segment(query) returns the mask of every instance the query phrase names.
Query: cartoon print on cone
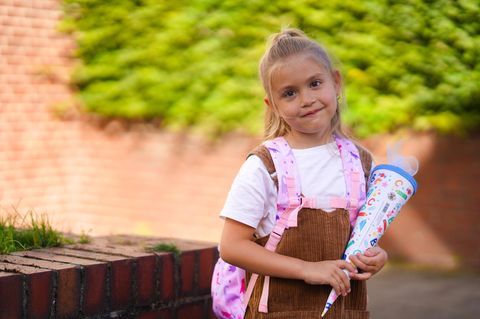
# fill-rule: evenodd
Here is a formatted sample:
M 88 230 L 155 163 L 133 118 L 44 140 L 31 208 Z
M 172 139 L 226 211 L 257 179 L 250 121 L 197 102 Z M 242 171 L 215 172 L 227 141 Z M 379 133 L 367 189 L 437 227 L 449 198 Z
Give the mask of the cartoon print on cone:
M 369 189 L 365 203 L 361 208 L 358 214 L 356 222 L 342 258 L 350 263 L 350 256 L 360 253 L 363 254 L 369 248 L 375 246 L 388 227 L 393 221 L 403 206 L 411 197 L 416 192 L 417 184 L 413 176 L 418 170 L 418 161 L 413 157 L 401 157 L 398 153 L 399 142 L 393 148 L 387 151 L 387 157 L 390 164 L 377 165 L 373 170 L 369 180 Z M 338 297 L 334 289 L 332 289 L 322 313 L 323 318 Z

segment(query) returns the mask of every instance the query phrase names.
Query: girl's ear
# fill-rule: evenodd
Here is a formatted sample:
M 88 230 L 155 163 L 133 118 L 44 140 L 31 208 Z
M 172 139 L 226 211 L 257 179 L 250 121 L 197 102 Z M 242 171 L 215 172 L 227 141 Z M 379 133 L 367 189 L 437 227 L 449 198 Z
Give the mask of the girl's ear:
M 341 95 L 343 86 L 343 82 L 342 77 L 339 71 L 338 70 L 334 70 L 332 73 L 336 94 L 337 96 Z
M 271 107 L 271 105 L 270 101 L 266 95 L 264 98 L 264 103 L 269 107 Z

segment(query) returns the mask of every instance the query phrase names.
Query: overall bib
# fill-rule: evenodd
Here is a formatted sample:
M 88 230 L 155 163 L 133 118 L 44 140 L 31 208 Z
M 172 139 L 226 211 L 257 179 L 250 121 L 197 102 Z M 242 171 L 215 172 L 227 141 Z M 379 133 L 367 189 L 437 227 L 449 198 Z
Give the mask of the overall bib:
M 297 216 L 298 227 L 286 229 L 275 251 L 280 254 L 294 257 L 307 261 L 337 260 L 341 258 L 350 237 L 351 227 L 348 210 L 339 208 L 331 212 L 326 212 L 321 209 L 301 208 Z M 270 277 L 268 304 L 268 313 L 259 313 L 258 310 L 262 292 L 264 276 L 260 276 L 254 288 L 245 313 L 245 318 L 255 318 L 284 319 L 291 318 L 304 319 L 320 318 L 327 299 L 332 287 L 328 285 L 311 285 L 304 282 L 305 281 Z M 340 296 L 326 315 L 324 319 L 369 319 L 369 314 L 366 309 L 367 299 L 366 282 L 351 280 L 351 292 L 345 297 Z M 275 168 L 270 153 L 264 146 L 260 146 L 251 153 L 261 158 L 269 173 L 274 174 Z M 360 159 L 367 179 L 370 171 L 371 163 L 371 155 L 359 148 Z M 255 240 L 259 244 L 264 246 L 269 236 Z M 252 274 L 247 273 L 247 282 Z M 278 188 L 278 180 L 273 179 Z

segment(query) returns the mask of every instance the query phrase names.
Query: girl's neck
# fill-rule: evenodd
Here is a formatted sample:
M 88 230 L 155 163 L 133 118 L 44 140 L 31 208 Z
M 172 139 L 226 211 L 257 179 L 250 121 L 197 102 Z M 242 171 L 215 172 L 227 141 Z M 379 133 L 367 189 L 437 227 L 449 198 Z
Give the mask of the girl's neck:
M 289 132 L 284 136 L 291 148 L 298 149 L 302 149 L 314 147 L 324 145 L 330 143 L 334 141 L 333 134 L 332 132 L 329 132 L 320 136 L 316 134 L 306 134 L 295 132 Z

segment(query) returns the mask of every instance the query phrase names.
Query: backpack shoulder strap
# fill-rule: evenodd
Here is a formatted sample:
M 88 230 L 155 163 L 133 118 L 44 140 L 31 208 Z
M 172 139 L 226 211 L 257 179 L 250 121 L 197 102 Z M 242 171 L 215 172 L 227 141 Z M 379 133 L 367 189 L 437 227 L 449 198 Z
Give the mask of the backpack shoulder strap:
M 294 207 L 298 206 L 301 193 L 299 176 L 297 171 L 295 159 L 292 150 L 285 139 L 286 138 L 278 137 L 272 140 L 266 140 L 263 144 L 267 149 L 273 161 L 278 181 L 278 186 L 277 207 L 279 212 L 281 213 L 289 207 Z
M 359 148 L 351 141 L 345 138 L 336 135 L 335 138 L 340 154 L 344 171 L 348 202 L 349 204 L 347 208 L 349 210 L 350 220 L 352 227 L 355 223 L 359 208 L 364 204 L 366 195 L 366 181 L 369 179 L 364 176 L 369 173 L 369 171 L 365 172 L 365 169 L 361 159 Z
M 300 196 L 299 180 L 294 157 L 291 148 L 283 137 L 278 137 L 276 139 L 265 141 L 262 148 L 258 147 L 251 153 L 260 157 L 271 175 L 276 173 L 277 197 L 277 213 L 274 227 L 268 238 L 265 248 L 274 252 L 286 228 L 291 226 L 296 228 L 296 217 L 293 225 L 290 221 L 291 214 L 295 216 L 302 207 Z M 259 307 L 259 312 L 264 313 L 268 312 L 268 300 L 270 277 L 265 275 Z M 244 304 L 246 306 L 251 295 L 258 276 L 257 274 L 252 274 L 245 293 Z
M 262 145 L 259 145 L 250 152 L 247 157 L 254 155 L 260 158 L 272 179 L 278 191 L 278 180 L 276 171 L 274 163 L 271 155 L 269 151 L 265 145 L 261 144 Z
M 355 143 L 355 145 L 358 149 L 362 166 L 365 178 L 365 182 L 369 180 L 370 174 L 372 167 L 373 157 L 370 151 L 369 151 L 365 148 L 357 143 Z M 368 187 L 368 183 L 366 183 L 366 188 Z

